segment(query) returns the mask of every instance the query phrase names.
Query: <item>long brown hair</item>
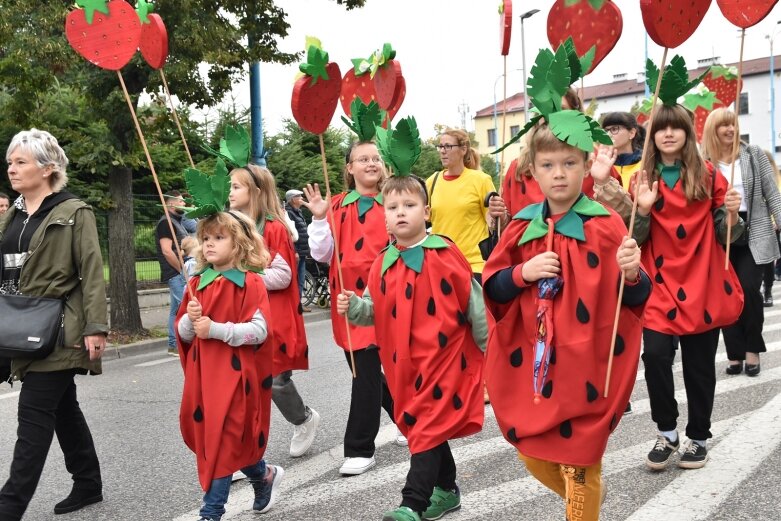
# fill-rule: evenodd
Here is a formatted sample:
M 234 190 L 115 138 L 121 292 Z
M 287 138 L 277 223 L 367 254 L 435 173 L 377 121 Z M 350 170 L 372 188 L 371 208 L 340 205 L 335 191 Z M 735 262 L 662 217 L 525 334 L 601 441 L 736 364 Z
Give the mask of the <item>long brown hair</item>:
M 709 114 L 704 125 L 703 136 L 701 147 L 701 151 L 704 158 L 712 162 L 719 161 L 722 156 L 722 145 L 717 134 L 717 129 L 722 126 L 734 125 L 737 133 L 737 117 L 735 113 L 725 108 L 717 108 Z
M 704 160 L 697 149 L 697 142 L 691 113 L 679 105 L 669 106 L 661 105 L 655 115 L 650 133 L 649 148 L 643 169 L 650 173 L 649 184 L 659 179 L 660 175 L 656 167 L 657 163 L 661 161 L 661 156 L 655 144 L 655 134 L 659 131 L 669 127 L 684 130 L 686 135 L 684 146 L 681 152 L 681 179 L 686 197 L 688 201 L 703 200 L 709 198 L 711 185 L 708 170 Z
M 219 212 L 199 221 L 197 227 L 197 235 L 199 242 L 203 243 L 205 233 L 213 233 L 217 230 L 223 230 L 233 238 L 233 246 L 232 257 L 235 263 L 235 267 L 241 271 L 246 271 L 251 268 L 258 269 L 265 269 L 270 259 L 269 253 L 262 238 L 255 228 L 254 223 L 250 221 L 249 217 L 237 211 Z M 196 255 L 198 272 L 209 265 L 204 256 L 202 249 L 199 249 Z
M 244 168 L 238 168 L 231 171 L 229 175 L 246 187 L 250 195 L 250 200 L 247 215 L 256 223 L 270 215 L 284 225 L 285 221 L 284 211 L 279 198 L 273 176 L 267 168 L 252 164 Z M 285 228 L 292 239 L 292 233 L 286 224 Z
M 480 157 L 478 151 L 471 146 L 471 142 L 468 133 L 461 129 L 457 129 L 447 128 L 441 135 L 447 135 L 455 138 L 459 147 L 466 147 L 466 150 L 464 158 L 464 166 L 469 169 L 480 170 Z

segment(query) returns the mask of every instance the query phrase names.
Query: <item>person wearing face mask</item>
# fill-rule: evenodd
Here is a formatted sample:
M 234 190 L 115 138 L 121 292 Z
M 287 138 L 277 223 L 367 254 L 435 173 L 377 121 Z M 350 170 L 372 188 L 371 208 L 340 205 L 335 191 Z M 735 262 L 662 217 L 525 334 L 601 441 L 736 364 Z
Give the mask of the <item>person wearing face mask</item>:
M 168 324 L 168 354 L 172 356 L 178 356 L 174 325 L 176 314 L 180 306 L 185 286 L 185 280 L 182 274 L 182 267 L 176 245 L 180 243 L 188 234 L 182 223 L 184 200 L 180 192 L 175 189 L 164 194 L 167 202 L 165 210 L 170 215 L 176 238 L 174 242 L 170 228 L 165 216 L 161 217 L 156 226 L 155 233 L 157 256 L 161 273 L 161 281 L 168 284 L 170 291 L 170 310 Z

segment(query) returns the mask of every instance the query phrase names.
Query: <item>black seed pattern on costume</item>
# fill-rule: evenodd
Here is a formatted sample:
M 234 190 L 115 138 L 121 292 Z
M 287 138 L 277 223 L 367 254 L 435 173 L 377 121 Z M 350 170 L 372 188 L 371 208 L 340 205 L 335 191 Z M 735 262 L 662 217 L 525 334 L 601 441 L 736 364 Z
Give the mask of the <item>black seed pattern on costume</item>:
M 404 411 L 403 416 L 404 422 L 409 426 L 413 426 L 416 422 L 417 421 L 415 417 Z
M 192 351 L 192 358 L 193 362 L 196 362 L 197 360 L 197 355 L 196 350 L 197 352 L 197 346 L 193 346 Z
M 360 224 L 364 224 L 366 219 L 366 215 L 368 214 L 358 215 L 358 221 Z
M 510 364 L 514 367 L 521 367 L 523 360 L 523 356 L 521 347 L 516 348 L 510 355 Z
M 359 277 L 356 281 L 355 286 L 357 289 L 362 290 L 365 288 L 365 283 L 361 277 Z
M 678 289 L 677 296 L 678 300 L 682 302 L 686 300 L 687 297 L 685 292 L 683 288 L 682 287 Z
M 543 387 L 541 392 L 542 396 L 546 398 L 546 399 L 551 397 L 553 388 L 553 381 L 549 380 Z
M 407 299 L 411 299 L 413 290 L 412 286 L 409 282 L 406 284 L 405 291 L 405 296 Z
M 386 292 L 386 282 L 384 277 L 385 276 L 381 277 L 380 289 L 382 294 L 384 295 Z
M 342 262 L 343 260 L 343 253 L 340 252 L 339 255 L 339 261 Z
M 305 345 L 305 349 L 304 356 L 306 358 L 308 358 L 309 348 L 308 344 L 306 347 Z
M 515 428 L 511 428 L 507 433 L 507 437 L 510 441 L 514 443 L 518 443 L 520 440 L 517 436 Z
M 467 365 L 467 361 L 465 356 L 462 352 L 461 357 L 461 367 L 462 371 L 466 369 Z
M 251 385 L 248 379 L 245 382 L 245 395 L 247 395 L 250 393 L 251 389 Z
M 392 356 L 392 359 L 393 363 L 396 363 L 397 354 L 395 350 Z
M 609 431 L 612 432 L 615 428 L 617 425 L 617 415 L 614 413 L 611 418 L 609 425 Z
M 588 323 L 590 319 L 590 315 L 588 310 L 582 300 L 579 297 L 576 309 L 576 316 L 579 322 L 584 324 Z
M 442 278 L 440 286 L 442 291 L 444 295 L 449 295 L 452 291 L 452 287 L 448 282 L 446 279 Z
M 273 383 L 273 377 L 272 375 L 268 375 L 262 382 L 262 387 L 267 390 L 271 388 Z
M 416 390 L 416 391 L 421 389 L 420 388 L 422 385 L 422 375 L 419 375 L 416 380 L 414 385 Z
M 625 343 L 623 338 L 621 335 L 617 334 L 616 339 L 614 350 L 614 356 L 618 356 L 622 354 L 624 351 L 625 347 Z
M 433 398 L 437 400 L 441 399 L 443 395 L 441 388 L 436 384 L 435 385 L 433 389 Z
M 674 320 L 676 318 L 677 314 L 677 308 L 672 308 L 667 314 L 667 318 L 670 320 Z
M 428 301 L 427 308 L 427 313 L 433 317 L 436 313 L 436 306 L 433 297 L 430 297 Z
M 266 443 L 265 434 L 262 432 L 261 432 L 258 439 L 258 446 L 259 448 L 263 448 L 264 447 Z
M 463 403 L 459 396 L 456 394 L 454 394 L 453 399 L 453 405 L 455 410 L 459 410 L 463 405 Z
M 551 351 L 550 362 L 548 362 L 552 365 L 555 365 L 556 363 L 556 348 L 555 346 L 551 346 Z
M 712 322 L 712 318 L 708 311 L 706 309 L 704 312 L 704 322 L 707 324 L 711 324 Z
M 391 311 L 391 314 L 394 319 L 396 318 L 396 306 L 395 303 Z
M 598 267 L 599 263 L 599 257 L 593 252 L 588 251 L 587 256 L 587 262 L 589 266 L 589 267 L 594 268 Z
M 444 348 L 447 344 L 448 340 L 448 338 L 444 333 L 440 332 L 438 334 L 438 340 L 440 348 Z
M 199 423 L 203 421 L 204 417 L 204 416 L 203 412 L 199 404 L 194 412 L 193 417 L 194 421 Z
M 363 247 L 364 243 L 364 239 L 362 236 L 355 244 L 354 246 L 356 251 L 360 251 Z
M 459 326 L 464 326 L 467 322 L 467 318 L 465 314 L 459 309 L 457 312 L 457 321 Z
M 560 426 L 560 435 L 565 438 L 569 439 L 572 435 L 572 428 L 571 421 L 569 420 L 565 420 Z
M 287 352 L 287 347 L 286 343 L 282 343 L 279 347 L 279 348 L 281 352 L 286 354 Z
M 299 315 L 302 315 L 304 311 L 303 310 L 303 306 L 301 302 L 299 302 L 297 310 Z
M 680 224 L 677 229 L 676 232 L 676 236 L 680 239 L 684 239 L 687 235 L 686 231 L 682 224 Z
M 663 197 L 659 197 L 654 206 L 655 206 L 656 211 L 659 212 L 663 209 L 665 202 Z
M 656 268 L 662 268 L 663 264 L 664 264 L 664 259 L 663 255 L 659 255 L 654 261 Z
M 341 218 L 341 222 L 344 223 L 346 218 L 346 213 L 342 213 Z
M 594 401 L 598 398 L 598 392 L 595 386 L 589 382 L 586 382 L 586 397 L 588 402 L 590 403 Z
M 733 293 L 733 289 L 730 283 L 729 282 L 725 280 L 724 283 L 724 288 L 727 295 L 731 295 Z
M 231 361 L 231 365 L 234 370 L 239 371 L 241 370 L 241 364 L 240 360 L 236 354 L 234 353 L 232 356 Z
M 659 284 L 665 283 L 664 282 L 662 275 L 658 271 L 654 278 L 655 282 Z

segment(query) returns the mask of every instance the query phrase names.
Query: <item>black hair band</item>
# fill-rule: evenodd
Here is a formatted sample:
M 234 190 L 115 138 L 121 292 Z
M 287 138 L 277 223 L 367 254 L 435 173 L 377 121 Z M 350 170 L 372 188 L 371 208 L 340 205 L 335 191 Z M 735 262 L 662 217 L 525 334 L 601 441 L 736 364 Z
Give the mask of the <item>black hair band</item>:
M 261 189 L 260 182 L 255 175 L 252 170 L 248 168 L 248 166 L 241 167 L 246 170 L 249 174 L 251 179 L 252 179 L 256 186 L 259 190 Z
M 245 232 L 247 236 L 247 237 L 252 238 L 252 234 L 250 230 L 248 225 L 245 220 L 239 217 L 232 212 L 230 211 L 226 212 L 228 214 L 232 217 L 237 220 Z

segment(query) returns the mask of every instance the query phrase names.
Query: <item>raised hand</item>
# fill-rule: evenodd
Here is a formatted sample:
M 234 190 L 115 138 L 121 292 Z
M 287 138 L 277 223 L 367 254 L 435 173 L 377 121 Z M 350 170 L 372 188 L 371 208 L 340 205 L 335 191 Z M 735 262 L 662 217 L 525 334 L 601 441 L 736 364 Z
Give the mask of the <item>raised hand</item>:
M 328 207 L 328 201 L 322 197 L 318 183 L 308 184 L 302 189 L 306 199 L 303 203 L 310 211 L 315 219 L 320 220 L 324 219 L 326 215 Z
M 610 174 L 618 155 L 617 151 L 614 147 L 606 145 L 595 144 L 594 158 L 591 168 L 591 175 L 596 185 L 602 185 L 606 183 L 610 177 Z
M 647 172 L 644 170 L 635 176 L 635 183 L 637 183 L 636 191 L 637 205 L 639 214 L 645 216 L 649 215 L 652 207 L 658 196 L 658 180 L 653 182 L 649 187 Z

